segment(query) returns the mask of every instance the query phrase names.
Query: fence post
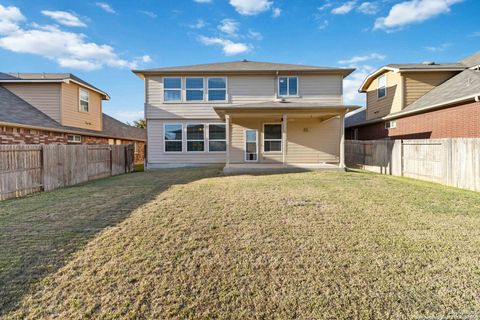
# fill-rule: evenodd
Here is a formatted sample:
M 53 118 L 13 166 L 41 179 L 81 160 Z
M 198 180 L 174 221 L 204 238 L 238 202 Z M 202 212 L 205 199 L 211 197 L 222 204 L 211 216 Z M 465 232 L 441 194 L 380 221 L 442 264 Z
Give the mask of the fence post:
M 400 143 L 400 176 L 404 177 L 404 140 L 402 139 L 401 138 Z
M 113 162 L 112 147 L 113 146 L 109 145 L 109 149 L 110 159 L 109 163 L 110 171 L 110 176 L 112 176 L 113 172 Z
M 445 175 L 445 179 L 444 183 L 447 185 L 451 186 L 453 182 L 452 179 L 452 172 L 453 168 L 452 167 L 452 138 L 449 138 L 444 140 L 445 159 L 445 171 L 444 169 Z

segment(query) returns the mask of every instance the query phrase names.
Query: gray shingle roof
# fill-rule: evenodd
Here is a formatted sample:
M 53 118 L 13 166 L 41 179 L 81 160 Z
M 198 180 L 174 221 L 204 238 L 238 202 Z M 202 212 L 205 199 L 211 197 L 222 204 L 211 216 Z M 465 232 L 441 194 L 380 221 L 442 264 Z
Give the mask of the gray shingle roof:
M 480 95 L 480 71 L 467 69 L 434 88 L 405 108 L 401 111 L 393 114 L 390 116 L 396 116 L 422 110 L 426 108 L 434 107 L 444 105 L 450 102 L 458 100 L 476 95 Z
M 467 57 L 460 61 L 463 64 L 469 67 L 480 65 L 480 52 L 478 52 L 474 54 Z
M 420 70 L 436 70 L 438 69 L 445 70 L 443 69 L 461 70 L 465 69 L 466 67 L 464 64 L 460 63 L 437 63 L 433 64 L 421 63 L 417 63 L 413 64 L 389 64 L 385 66 L 388 67 L 398 69 L 400 69 L 400 71 L 407 69 Z
M 127 125 L 105 114 L 102 115 L 103 123 L 103 131 L 98 131 L 90 130 L 73 127 L 64 126 L 54 120 L 4 87 L 0 85 L 0 122 L 3 122 L 34 127 L 38 127 L 60 131 L 71 132 L 81 134 L 100 136 L 112 138 L 119 138 L 131 140 L 146 140 L 146 130 Z
M 0 72 L 0 81 L 4 82 L 6 81 L 13 82 L 25 80 L 46 81 L 44 82 L 52 81 L 73 80 L 93 89 L 103 94 L 108 98 L 108 94 L 96 87 L 89 83 L 70 73 L 4 73 Z
M 295 64 L 272 63 L 266 62 L 259 62 L 244 60 L 240 61 L 226 62 L 219 63 L 201 64 L 185 66 L 170 67 L 140 70 L 133 70 L 134 73 L 162 73 L 175 72 L 257 72 L 262 71 L 266 72 L 285 71 L 320 71 L 341 73 L 347 75 L 354 71 L 354 69 L 335 68 L 329 67 L 311 66 Z
M 366 110 L 365 108 L 355 113 L 350 115 L 345 118 L 345 127 L 347 128 L 363 122 L 366 121 Z

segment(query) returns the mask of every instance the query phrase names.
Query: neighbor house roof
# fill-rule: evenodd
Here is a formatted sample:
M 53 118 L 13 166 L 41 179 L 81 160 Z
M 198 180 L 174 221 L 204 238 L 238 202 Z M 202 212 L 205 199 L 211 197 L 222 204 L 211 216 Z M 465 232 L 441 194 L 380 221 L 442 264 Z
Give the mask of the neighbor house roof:
M 134 73 L 140 76 L 147 74 L 159 74 L 182 73 L 226 73 L 230 72 L 247 73 L 262 72 L 266 73 L 287 72 L 299 72 L 332 73 L 341 74 L 345 77 L 354 71 L 356 69 L 346 68 L 338 68 L 314 66 L 295 64 L 272 63 L 268 62 L 259 62 L 244 60 L 239 61 L 227 62 L 218 63 L 202 64 L 184 66 L 170 67 L 140 70 L 133 70 Z
M 8 83 L 43 82 L 60 82 L 74 82 L 99 93 L 103 96 L 103 99 L 109 100 L 110 98 L 107 93 L 99 89 L 87 82 L 74 75 L 69 73 L 0 73 L 0 83 Z
M 399 116 L 418 112 L 461 102 L 480 96 L 480 71 L 467 69 L 434 88 L 402 110 L 387 116 L 385 119 L 394 118 Z
M 146 141 L 146 130 L 127 125 L 105 114 L 102 115 L 103 123 L 103 131 L 97 131 L 65 126 L 62 125 L 45 114 L 7 89 L 0 85 L 0 124 L 11 124 L 18 125 L 30 128 L 60 132 L 115 138 L 130 140 L 137 140 Z
M 465 58 L 460 61 L 460 62 L 468 67 L 472 67 L 480 65 L 480 52 L 478 52 Z

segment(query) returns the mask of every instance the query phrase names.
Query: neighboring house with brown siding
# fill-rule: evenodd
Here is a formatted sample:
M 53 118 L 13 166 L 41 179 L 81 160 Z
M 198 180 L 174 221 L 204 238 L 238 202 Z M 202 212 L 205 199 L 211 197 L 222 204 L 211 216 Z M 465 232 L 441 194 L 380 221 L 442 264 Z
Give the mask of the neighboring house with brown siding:
M 146 140 L 146 130 L 133 127 L 125 124 L 107 115 L 102 112 L 102 101 L 110 99 L 107 94 L 75 76 L 71 74 L 12 74 L 0 73 L 0 144 L 135 144 L 136 162 L 142 162 L 144 157 L 144 147 Z
M 468 137 L 480 137 L 480 52 L 455 63 L 437 64 L 433 63 L 413 64 L 392 64 L 384 66 L 366 78 L 358 92 L 366 93 L 366 108 L 353 113 L 345 118 L 346 139 L 370 140 L 374 139 L 429 138 Z
M 159 168 L 183 166 L 222 165 L 226 172 L 279 169 L 287 167 L 314 168 L 344 168 L 343 128 L 344 114 L 359 107 L 343 105 L 343 79 L 354 70 L 347 69 L 260 62 L 240 61 L 134 71 L 145 83 L 145 108 L 148 136 L 147 168 Z

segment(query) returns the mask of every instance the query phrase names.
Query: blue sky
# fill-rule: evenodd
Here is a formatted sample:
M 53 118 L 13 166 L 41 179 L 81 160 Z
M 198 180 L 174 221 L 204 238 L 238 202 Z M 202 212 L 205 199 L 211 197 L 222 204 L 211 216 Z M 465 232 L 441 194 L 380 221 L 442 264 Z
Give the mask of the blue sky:
M 327 66 L 357 67 L 357 72 L 345 80 L 345 103 L 364 104 L 364 96 L 355 93 L 364 77 L 383 64 L 430 61 L 443 62 L 455 61 L 480 50 L 479 0 L 330 0 L 210 0 L 64 1 L 0 0 L 0 72 L 71 72 L 109 93 L 112 99 L 104 104 L 104 111 L 124 121 L 130 121 L 143 117 L 143 82 L 130 72 L 132 68 L 147 68 L 238 60 L 242 59 Z

